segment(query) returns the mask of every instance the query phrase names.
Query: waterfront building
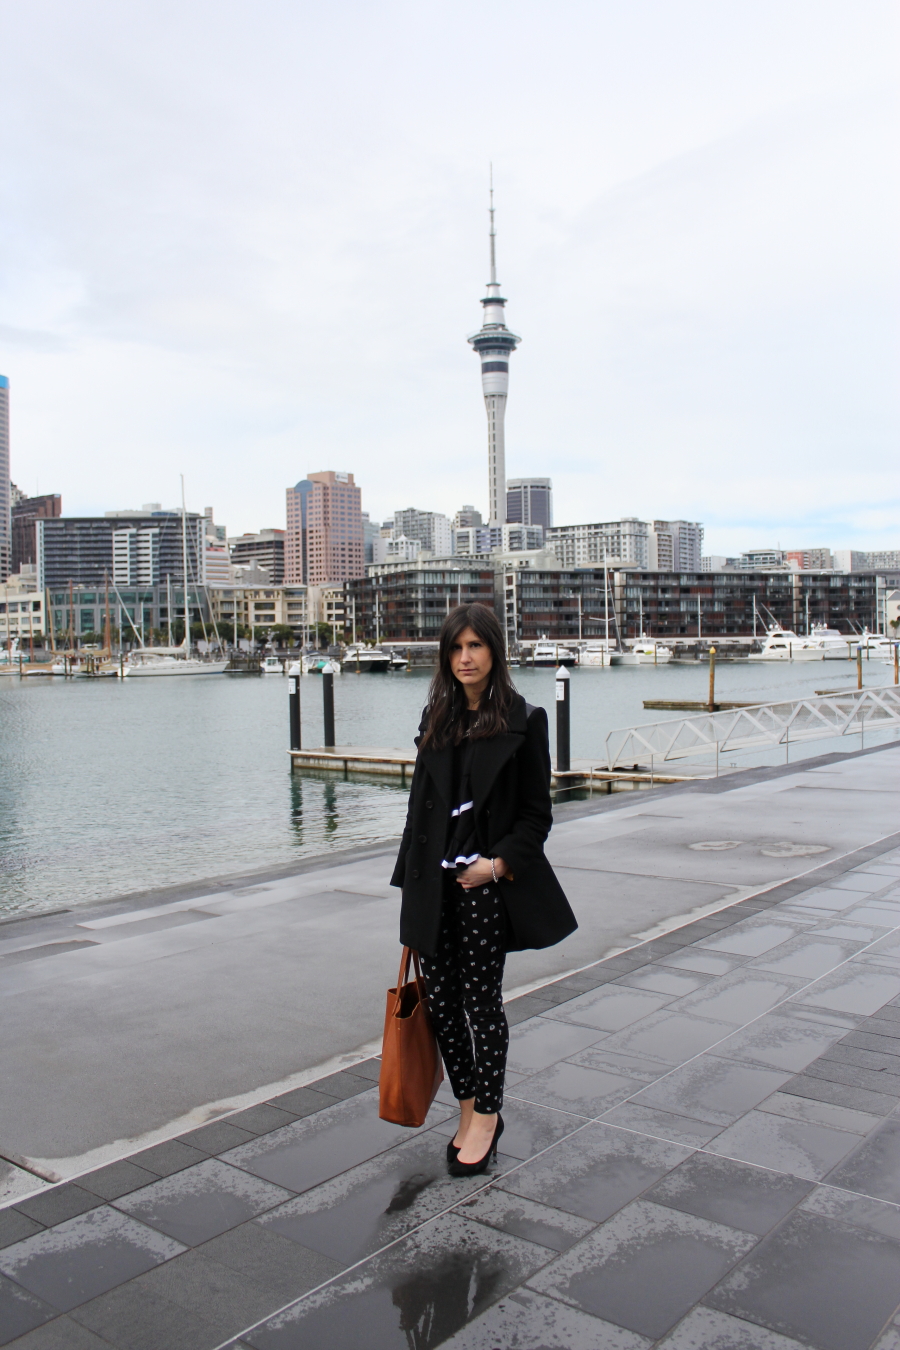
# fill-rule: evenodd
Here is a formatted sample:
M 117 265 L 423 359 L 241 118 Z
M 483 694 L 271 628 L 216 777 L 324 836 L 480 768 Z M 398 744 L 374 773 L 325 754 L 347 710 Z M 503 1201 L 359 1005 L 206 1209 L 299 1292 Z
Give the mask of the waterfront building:
M 21 570 L 9 575 L 0 586 L 0 649 L 7 651 L 18 638 L 20 651 L 26 652 L 32 643 L 41 642 L 46 631 L 45 614 L 45 592 L 38 589 L 36 568 L 33 563 L 23 565 Z
M 286 522 L 284 572 L 284 578 L 287 583 L 293 585 L 306 583 L 308 579 L 308 553 L 307 549 L 308 511 L 309 500 L 314 487 L 308 478 L 300 481 L 294 487 L 286 489 Z
M 845 574 L 768 570 L 724 572 L 659 572 L 653 569 L 607 569 L 611 639 L 617 624 L 622 640 L 646 635 L 677 641 L 762 636 L 772 621 L 801 634 L 819 624 L 837 629 L 851 638 L 865 626 L 875 632 L 884 613 L 884 582 L 877 573 Z M 545 636 L 553 640 L 571 640 L 578 636 L 579 622 L 583 638 L 605 637 L 604 568 L 546 570 L 536 567 L 505 571 L 503 586 L 510 643 Z
M 180 580 L 135 587 L 114 585 L 110 567 L 108 596 L 112 626 L 126 644 L 139 645 L 138 634 L 147 645 L 153 645 L 154 631 L 167 640 L 170 599 L 172 621 L 182 622 L 184 615 L 184 591 Z M 107 589 L 102 579 L 98 585 L 62 584 L 47 588 L 48 614 L 57 647 L 67 645 L 70 633 L 76 644 L 87 635 L 103 636 L 105 624 Z M 191 623 L 212 621 L 209 598 L 205 589 L 191 586 L 189 590 Z
M 436 557 L 448 556 L 452 551 L 452 533 L 450 520 L 447 516 L 440 513 L 419 510 L 414 507 L 395 512 L 393 519 L 393 529 L 394 537 L 404 536 L 409 540 L 418 540 L 422 547 Z
M 227 544 L 214 543 L 207 534 L 204 543 L 203 573 L 205 585 L 228 585 L 234 580 L 234 569 L 230 560 L 230 555 Z
M 482 562 L 458 565 L 452 559 L 439 562 L 413 565 L 396 563 L 369 568 L 367 577 L 350 580 L 345 585 L 347 627 L 361 641 L 399 640 L 406 641 L 436 640 L 443 622 L 451 608 L 458 604 L 478 602 L 493 606 L 495 595 L 495 568 Z
M 36 564 L 36 540 L 35 521 L 40 518 L 56 518 L 61 516 L 61 494 L 46 494 L 29 498 L 15 488 L 11 511 L 11 571 L 16 574 L 23 566 Z
M 624 518 L 623 520 L 564 526 L 551 526 L 545 532 L 548 547 L 553 548 L 563 565 L 569 568 L 597 566 L 602 564 L 649 567 L 649 524 L 636 518 Z
M 6 581 L 11 567 L 11 496 L 9 418 L 9 382 L 6 376 L 0 375 L 0 582 Z
M 144 510 L 108 512 L 102 517 L 69 517 L 37 518 L 34 523 L 38 584 L 41 589 L 65 586 L 69 583 L 94 587 L 103 585 L 106 575 L 112 580 L 114 573 L 115 534 L 119 531 L 154 532 L 158 535 L 158 546 L 151 554 L 150 580 L 125 584 L 155 585 L 168 579 L 181 581 L 183 576 L 182 516 L 180 511 L 154 510 L 150 515 Z M 199 514 L 189 512 L 186 517 L 189 583 L 193 585 L 203 582 L 204 520 Z
M 325 471 L 308 474 L 312 487 L 307 504 L 307 579 L 310 585 L 324 585 L 341 582 L 364 575 L 364 540 L 361 507 L 361 493 L 351 473 Z
M 244 577 L 231 586 L 209 587 L 210 607 L 222 637 L 230 643 L 233 639 L 235 616 L 240 629 L 250 629 L 255 640 L 264 642 L 267 632 L 277 626 L 291 627 L 294 642 L 299 642 L 315 620 L 310 612 L 312 588 L 302 585 L 272 585 L 264 572 L 248 567 Z
M 648 535 L 648 566 L 653 569 L 666 571 L 673 570 L 697 571 L 702 569 L 702 550 L 704 530 L 700 522 L 653 520 Z
M 500 294 L 496 265 L 496 238 L 492 183 L 490 193 L 490 280 L 485 298 L 481 301 L 483 308 L 482 328 L 467 339 L 481 359 L 482 384 L 488 422 L 488 479 L 489 525 L 503 525 L 506 520 L 505 421 L 509 377 L 509 357 L 521 340 L 506 327 L 504 312 L 506 301 Z
M 453 519 L 452 525 L 454 530 L 481 526 L 483 522 L 482 514 L 469 504 L 465 504 L 456 513 Z
M 528 526 L 538 526 L 548 529 L 552 524 L 552 481 L 548 478 L 519 478 L 508 480 L 506 494 L 506 521 L 511 524 L 516 523 Z
M 231 562 L 236 565 L 245 565 L 255 562 L 267 572 L 272 583 L 281 586 L 285 580 L 286 566 L 285 562 L 287 530 L 265 529 L 256 533 L 246 532 L 242 536 L 233 537 L 228 540 Z

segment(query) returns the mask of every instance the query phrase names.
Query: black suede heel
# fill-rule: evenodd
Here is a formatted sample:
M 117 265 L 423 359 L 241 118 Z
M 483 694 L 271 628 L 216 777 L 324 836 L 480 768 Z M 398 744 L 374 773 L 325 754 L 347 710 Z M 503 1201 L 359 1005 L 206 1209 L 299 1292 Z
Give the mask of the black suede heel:
M 497 1122 L 491 1142 L 487 1151 L 481 1159 L 474 1163 L 461 1163 L 457 1158 L 449 1162 L 449 1174 L 455 1177 L 469 1177 L 485 1172 L 492 1158 L 496 1158 L 498 1141 L 503 1132 L 504 1126 L 502 1115 L 498 1114 Z M 448 1148 L 448 1160 L 450 1150 L 451 1144 Z

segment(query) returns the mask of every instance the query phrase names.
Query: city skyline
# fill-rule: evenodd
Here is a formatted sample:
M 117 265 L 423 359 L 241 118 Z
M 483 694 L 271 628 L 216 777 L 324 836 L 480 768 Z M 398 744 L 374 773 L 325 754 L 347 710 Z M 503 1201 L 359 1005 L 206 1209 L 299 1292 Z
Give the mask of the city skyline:
M 484 182 L 493 159 L 503 213 L 503 268 L 523 343 L 507 425 L 507 475 L 552 475 L 559 521 L 661 516 L 705 521 L 709 551 L 726 555 L 790 538 L 864 550 L 890 547 L 897 511 L 892 466 L 898 419 L 894 396 L 897 189 L 885 97 L 891 73 L 892 7 L 764 0 L 749 13 L 708 3 L 564 4 L 549 24 L 541 6 L 460 7 L 446 25 L 425 14 L 411 27 L 403 4 L 360 19 L 348 48 L 338 15 L 322 14 L 315 23 L 280 2 L 254 21 L 228 0 L 211 49 L 206 3 L 178 13 L 164 38 L 148 20 L 114 25 L 104 0 L 82 16 L 53 1 L 0 16 L 0 36 L 18 56 L 0 93 L 8 133 L 0 363 L 13 394 L 12 475 L 28 495 L 61 491 L 72 513 L 93 514 L 111 500 L 141 500 L 150 462 L 161 483 L 186 475 L 195 502 L 213 496 L 234 532 L 279 524 L 282 489 L 314 461 L 353 470 L 373 518 L 386 518 L 401 498 L 449 515 L 470 500 L 484 513 L 484 416 L 461 335 L 471 330 L 471 298 L 483 275 Z M 468 55 L 479 42 L 503 50 L 510 91 L 530 90 L 514 117 L 502 116 Z M 312 64 L 304 81 L 293 77 L 306 52 Z M 335 112 L 324 127 L 318 114 L 327 97 Z

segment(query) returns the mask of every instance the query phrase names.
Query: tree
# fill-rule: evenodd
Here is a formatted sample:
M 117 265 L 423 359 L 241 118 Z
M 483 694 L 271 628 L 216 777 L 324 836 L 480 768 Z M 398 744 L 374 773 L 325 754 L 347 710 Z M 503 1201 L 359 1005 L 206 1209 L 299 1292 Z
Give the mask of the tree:
M 293 641 L 293 631 L 290 625 L 284 624 L 274 624 L 270 631 L 270 636 L 276 645 L 280 647 L 290 646 Z
M 334 629 L 330 624 L 323 622 L 319 622 L 315 624 L 314 629 L 319 646 L 326 647 L 334 642 Z

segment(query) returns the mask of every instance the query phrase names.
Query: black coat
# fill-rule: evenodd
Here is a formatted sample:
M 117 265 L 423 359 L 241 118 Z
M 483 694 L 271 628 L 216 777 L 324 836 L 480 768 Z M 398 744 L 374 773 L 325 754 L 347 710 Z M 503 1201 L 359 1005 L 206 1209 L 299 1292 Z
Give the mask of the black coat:
M 482 856 L 503 858 L 513 879 L 502 878 L 499 884 L 508 919 L 507 951 L 555 945 L 576 929 L 577 923 L 563 891 L 542 849 L 552 824 L 547 713 L 516 695 L 506 734 L 474 741 L 471 774 L 477 847 Z M 429 957 L 436 950 L 446 872 L 441 866 L 446 845 L 452 792 L 453 750 L 450 745 L 441 750 L 420 750 L 411 786 L 407 819 L 391 884 L 402 887 L 400 941 Z

